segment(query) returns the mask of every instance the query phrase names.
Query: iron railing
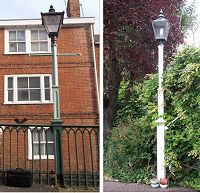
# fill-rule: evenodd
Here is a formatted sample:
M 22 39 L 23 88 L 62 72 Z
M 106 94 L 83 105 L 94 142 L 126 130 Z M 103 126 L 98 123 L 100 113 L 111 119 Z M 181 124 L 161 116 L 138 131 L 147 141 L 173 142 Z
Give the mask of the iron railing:
M 33 182 L 43 184 L 56 184 L 59 182 L 58 174 L 62 176 L 64 186 L 82 186 L 91 187 L 89 186 L 98 187 L 99 185 L 99 126 L 84 126 L 62 125 L 60 134 L 61 142 L 61 148 L 59 152 L 56 145 L 57 136 L 56 138 L 53 125 L 38 125 L 16 124 L 0 124 L 0 183 L 6 183 L 6 174 L 9 169 L 21 168 L 25 170 L 31 170 L 33 174 Z M 58 167 L 57 161 L 62 165 Z M 62 155 L 57 156 L 58 152 Z M 62 160 L 57 160 L 58 158 Z

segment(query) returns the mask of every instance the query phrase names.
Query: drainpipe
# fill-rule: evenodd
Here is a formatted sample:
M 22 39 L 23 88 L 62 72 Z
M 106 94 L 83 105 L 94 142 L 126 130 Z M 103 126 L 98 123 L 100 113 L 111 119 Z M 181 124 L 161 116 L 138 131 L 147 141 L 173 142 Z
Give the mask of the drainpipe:
M 93 56 L 94 63 L 95 77 L 96 89 L 98 104 L 98 110 L 99 108 L 99 90 L 98 83 L 97 68 L 96 60 L 95 51 L 95 47 L 94 42 L 95 44 L 94 40 L 93 25 L 91 25 L 91 34 L 92 42 Z

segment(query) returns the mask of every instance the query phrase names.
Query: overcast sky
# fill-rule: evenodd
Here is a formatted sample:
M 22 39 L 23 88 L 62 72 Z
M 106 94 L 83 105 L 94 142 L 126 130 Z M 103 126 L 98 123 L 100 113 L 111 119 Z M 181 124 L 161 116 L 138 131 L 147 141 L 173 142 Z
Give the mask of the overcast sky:
M 194 34 L 194 38 L 192 33 L 190 30 L 188 33 L 186 40 L 187 43 L 191 45 L 196 45 L 194 46 L 200 47 L 200 0 L 195 0 L 195 6 L 196 12 L 196 13 L 198 16 L 197 20 L 198 20 L 196 27 L 197 27 L 197 28 Z M 191 4 L 194 0 L 187 0 L 187 3 L 190 4 Z
M 51 4 L 53 5 L 56 11 L 62 11 L 66 9 L 65 2 L 68 0 L 3 0 L 1 1 L 0 12 L 0 20 L 5 19 L 26 19 L 41 18 L 40 12 L 48 12 L 49 8 Z M 83 13 L 85 17 L 95 17 L 95 33 L 99 33 L 99 1 L 101 0 L 79 0 L 80 4 L 82 5 L 82 9 L 80 9 L 82 17 Z

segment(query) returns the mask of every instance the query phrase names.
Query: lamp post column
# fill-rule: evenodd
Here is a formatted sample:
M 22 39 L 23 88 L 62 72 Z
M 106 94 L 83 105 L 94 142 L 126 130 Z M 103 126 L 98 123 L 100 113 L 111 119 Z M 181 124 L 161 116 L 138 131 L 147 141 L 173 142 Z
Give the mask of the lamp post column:
M 59 94 L 58 73 L 57 53 L 57 49 L 56 38 L 57 37 L 62 24 L 63 24 L 64 12 L 55 12 L 55 10 L 51 4 L 49 11 L 49 12 L 45 13 L 41 13 L 42 19 L 42 24 L 44 27 L 48 35 L 51 40 L 52 62 L 52 87 L 53 107 L 53 117 L 52 126 L 54 137 L 54 148 L 55 162 L 54 167 L 55 165 L 56 179 L 56 183 L 59 181 L 60 184 L 64 184 L 63 171 L 63 167 L 62 146 L 62 121 L 60 118 L 60 107 Z
M 53 78 L 52 76 L 52 82 L 53 98 L 53 106 L 54 120 L 60 120 L 60 110 L 59 93 L 58 76 L 58 72 L 57 55 L 57 51 L 56 36 L 53 36 L 51 39 L 52 56 L 53 71 L 52 74 Z
M 158 118 L 156 122 L 157 122 L 157 177 L 160 181 L 160 178 L 164 178 L 166 177 L 165 158 L 165 121 L 163 117 L 164 115 L 164 98 L 163 79 L 163 59 L 164 53 L 163 55 L 164 46 L 162 41 L 160 41 L 160 43 L 158 47 L 158 74 L 159 78 L 158 83 L 159 81 L 158 92 Z
M 62 148 L 62 121 L 60 118 L 60 108 L 59 93 L 58 74 L 57 52 L 56 36 L 52 36 L 54 37 L 51 37 L 52 58 L 52 82 L 53 102 L 53 119 L 52 123 L 54 135 L 55 147 L 55 169 L 57 176 L 56 183 L 59 181 L 60 184 L 64 184 L 63 173 L 63 167 Z

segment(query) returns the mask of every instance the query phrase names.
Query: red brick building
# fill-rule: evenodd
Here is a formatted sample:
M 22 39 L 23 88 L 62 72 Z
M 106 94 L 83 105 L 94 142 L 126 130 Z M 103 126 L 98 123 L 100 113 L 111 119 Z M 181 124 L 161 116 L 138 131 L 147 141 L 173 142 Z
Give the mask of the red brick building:
M 41 19 L 23 19 L 19 20 L 0 20 L 0 42 L 2 42 L 0 49 L 0 122 L 10 124 L 22 122 L 26 124 L 51 124 L 53 117 L 52 82 L 52 64 L 50 40 L 41 24 Z M 68 0 L 67 13 L 68 17 L 64 18 L 63 24 L 57 40 L 60 101 L 61 119 L 65 125 L 99 125 L 99 111 L 98 107 L 99 99 L 99 43 L 95 41 L 93 28 L 94 22 L 94 18 L 84 18 L 80 17 L 79 0 Z M 38 147 L 34 150 L 29 148 L 32 145 L 38 146 L 38 133 L 33 133 L 33 138 L 34 142 L 31 142 L 30 135 L 26 137 L 27 133 L 20 131 L 17 139 L 17 130 L 12 133 L 8 133 L 4 132 L 4 142 L 1 137 L 1 148 L 4 152 L 0 154 L 1 155 L 0 162 L 1 168 L 5 169 L 11 162 L 12 167 L 17 167 L 28 168 L 32 167 L 32 154 L 38 160 Z M 92 150 L 94 157 L 95 165 L 93 170 L 98 171 L 98 154 L 96 150 Z M 46 143 L 42 144 L 42 139 L 45 135 L 41 134 L 40 151 L 45 151 Z M 52 140 L 48 140 L 49 152 L 49 159 L 53 159 L 51 151 Z M 72 159 L 76 153 L 82 155 L 84 151 L 75 149 L 71 154 Z M 96 139 L 91 137 L 94 149 L 98 146 Z M 79 147 L 82 147 L 81 134 L 77 138 Z M 86 146 L 89 146 L 88 133 L 84 138 Z M 63 136 L 63 143 L 68 143 L 66 136 Z M 64 145 L 63 152 L 68 149 L 67 145 Z M 76 163 L 72 161 L 72 167 L 76 168 Z M 83 163 L 79 162 L 80 168 L 84 168 Z M 45 154 L 39 158 L 46 160 Z M 86 152 L 91 150 L 91 146 Z M 8 142 L 5 141 L 7 136 Z M 20 162 L 18 165 L 18 158 Z M 27 149 L 24 148 L 28 145 Z M 80 160 L 83 160 L 83 156 Z
M 26 20 L 0 20 L 0 42 L 5 42 L 0 48 L 0 102 L 0 122 L 14 123 L 14 119 L 27 119 L 26 124 L 37 123 L 50 123 L 53 116 L 53 109 L 51 91 L 52 57 L 44 54 L 51 53 L 50 40 L 47 36 L 41 23 L 41 19 L 31 20 Z M 74 56 L 58 56 L 58 57 L 61 115 L 62 119 L 65 124 L 98 124 L 98 103 L 97 90 L 98 88 L 96 84 L 99 65 L 99 58 L 95 53 L 95 45 L 98 46 L 94 41 L 93 28 L 94 18 L 81 18 L 76 6 L 72 3 L 68 8 L 68 13 L 70 17 L 64 19 L 64 23 L 59 34 L 57 44 L 58 50 L 58 54 L 78 54 Z M 36 85 L 31 85 L 33 81 Z M 69 3 L 77 1 L 68 1 Z

